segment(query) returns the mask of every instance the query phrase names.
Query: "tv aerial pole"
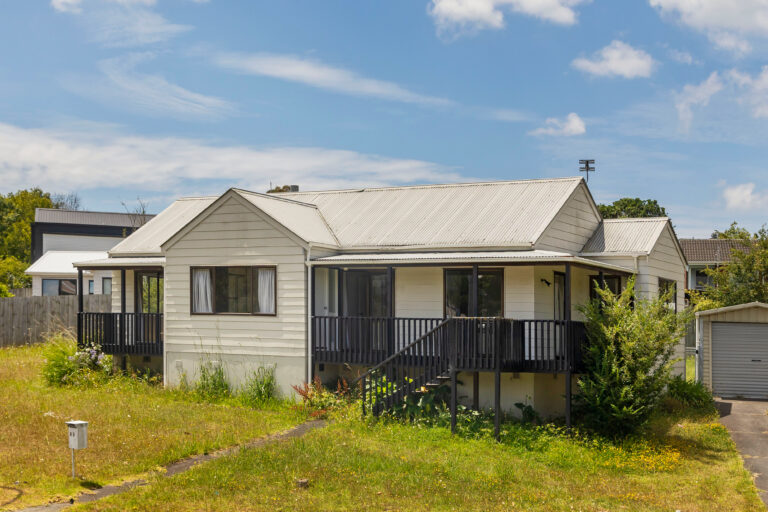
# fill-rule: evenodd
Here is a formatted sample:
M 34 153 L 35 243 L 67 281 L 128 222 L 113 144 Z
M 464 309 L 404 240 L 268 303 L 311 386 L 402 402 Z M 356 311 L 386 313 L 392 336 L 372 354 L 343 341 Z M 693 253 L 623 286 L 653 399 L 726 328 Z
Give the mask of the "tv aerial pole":
M 579 170 L 586 174 L 586 181 L 588 184 L 589 178 L 589 172 L 596 172 L 594 165 L 596 160 L 592 159 L 582 159 L 578 161 L 581 166 Z

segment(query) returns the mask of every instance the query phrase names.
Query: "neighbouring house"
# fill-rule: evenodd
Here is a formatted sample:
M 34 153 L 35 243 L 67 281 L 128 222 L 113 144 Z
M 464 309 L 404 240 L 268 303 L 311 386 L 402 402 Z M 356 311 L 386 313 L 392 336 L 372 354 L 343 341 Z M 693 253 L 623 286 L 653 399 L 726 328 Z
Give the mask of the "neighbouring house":
M 735 239 L 707 239 L 683 238 L 679 240 L 687 261 L 686 276 L 686 289 L 700 291 L 713 284 L 712 277 L 705 272 L 709 268 L 714 268 L 730 262 L 733 249 L 744 250 L 746 246 L 743 241 Z
M 77 211 L 45 208 L 36 208 L 35 219 L 31 226 L 31 266 L 24 272 L 32 277 L 32 296 L 69 295 L 77 295 L 77 272 L 73 266 L 74 262 L 107 257 L 107 251 L 131 234 L 139 227 L 153 217 L 154 215 L 107 212 Z M 111 294 L 111 272 L 86 272 L 83 293 L 92 294 Z
M 222 365 L 235 386 L 259 366 L 274 366 L 281 393 L 316 376 L 331 384 L 340 376 L 350 379 L 369 367 L 394 363 L 417 384 L 445 376 L 448 346 L 462 401 L 481 409 L 496 404 L 511 412 L 518 401 L 531 405 L 544 416 L 569 415 L 572 378 L 581 369 L 580 352 L 586 339 L 579 306 L 590 300 L 594 284 L 602 282 L 618 292 L 635 275 L 640 297 L 653 297 L 661 290 L 676 289 L 670 308 L 683 308 L 686 260 L 668 218 L 603 220 L 584 180 L 580 178 L 547 179 L 265 194 L 232 189 L 217 197 L 181 198 L 111 250 L 107 258 L 77 262 L 78 273 L 112 271 L 113 313 L 80 312 L 79 339 L 99 341 L 106 351 L 162 370 L 166 385 L 175 386 L 185 378 L 195 380 L 201 364 Z

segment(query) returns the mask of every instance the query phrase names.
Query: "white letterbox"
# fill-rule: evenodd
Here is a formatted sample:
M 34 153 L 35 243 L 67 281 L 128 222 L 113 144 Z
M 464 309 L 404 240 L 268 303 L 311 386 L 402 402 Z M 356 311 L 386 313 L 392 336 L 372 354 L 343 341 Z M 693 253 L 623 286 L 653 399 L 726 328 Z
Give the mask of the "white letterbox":
M 67 422 L 69 434 L 69 447 L 72 449 L 83 449 L 87 448 L 87 428 L 88 422 L 84 421 L 70 421 Z

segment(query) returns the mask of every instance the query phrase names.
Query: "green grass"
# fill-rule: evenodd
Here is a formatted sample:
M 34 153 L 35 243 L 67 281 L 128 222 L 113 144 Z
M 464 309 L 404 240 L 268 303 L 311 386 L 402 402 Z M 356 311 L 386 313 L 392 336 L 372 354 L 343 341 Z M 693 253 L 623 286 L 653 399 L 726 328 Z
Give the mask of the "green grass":
M 289 406 L 276 404 L 259 410 L 234 405 L 235 401 L 217 405 L 194 400 L 193 394 L 166 390 L 146 384 L 135 379 L 120 378 L 103 385 L 86 389 L 48 386 L 41 379 L 44 345 L 0 349 L 0 487 L 0 510 L 64 499 L 94 484 L 102 485 L 134 478 L 178 459 L 232 445 L 286 429 L 302 421 L 304 416 Z M 83 479 L 70 479 L 70 459 L 65 422 L 71 419 L 89 420 L 88 448 L 77 453 L 77 473 Z M 9 503 L 20 493 L 20 497 Z
M 519 434 L 503 445 L 488 439 L 468 439 L 451 435 L 447 429 L 422 427 L 391 422 L 361 422 L 356 408 L 337 414 L 330 426 L 310 433 L 302 439 L 288 440 L 219 459 L 172 478 L 154 478 L 152 485 L 81 507 L 85 510 L 219 511 L 244 510 L 472 510 L 596 511 L 613 510 L 703 511 L 764 510 L 755 489 L 724 427 L 710 414 L 694 418 L 657 418 L 643 440 L 615 445 L 602 441 L 568 438 L 547 429 L 534 430 L 523 427 L 507 427 Z M 309 488 L 297 488 L 295 481 L 307 477 Z

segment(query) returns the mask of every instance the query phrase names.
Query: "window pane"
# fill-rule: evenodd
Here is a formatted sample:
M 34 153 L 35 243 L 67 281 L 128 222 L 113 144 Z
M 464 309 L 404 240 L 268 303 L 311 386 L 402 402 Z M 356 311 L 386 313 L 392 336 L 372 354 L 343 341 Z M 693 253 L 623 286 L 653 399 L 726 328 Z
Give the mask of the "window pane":
M 465 316 L 469 316 L 470 312 L 470 290 L 472 278 L 472 271 L 468 269 L 453 269 L 445 271 L 445 312 L 447 317 Z
M 565 311 L 566 304 L 565 297 L 565 275 L 561 273 L 555 273 L 553 277 L 554 282 L 553 289 L 554 296 L 553 300 L 554 306 L 554 320 L 565 320 L 566 316 Z
M 42 279 L 42 296 L 55 296 L 59 295 L 59 280 L 55 279 Z
M 77 295 L 77 280 L 59 280 L 60 286 L 60 295 Z
M 247 267 L 218 267 L 214 270 L 215 274 L 215 285 L 214 304 L 216 313 L 249 313 L 248 298 L 248 271 Z
M 503 269 L 490 269 L 486 270 L 480 269 L 478 273 L 478 316 L 487 317 L 503 317 Z
M 343 292 L 343 309 L 346 316 L 378 317 L 389 315 L 386 271 L 380 270 L 351 270 L 344 273 Z
M 621 283 L 621 278 L 622 277 L 618 276 L 609 275 L 604 277 L 605 284 L 612 293 L 616 295 L 620 294 L 622 290 Z M 597 294 L 594 288 L 598 288 L 601 286 L 599 276 L 592 276 L 590 279 L 591 284 L 590 289 L 590 299 L 593 299 L 597 298 Z
M 212 278 L 210 269 L 193 269 L 192 274 L 192 295 L 191 300 L 193 313 L 213 313 L 212 300 L 213 293 L 212 286 Z
M 94 280 L 89 280 L 88 283 L 88 293 L 90 294 L 94 294 L 95 287 Z
M 102 294 L 107 295 L 111 295 L 112 293 L 112 278 L 102 278 Z
M 254 313 L 275 314 L 275 268 L 253 268 L 254 291 Z

